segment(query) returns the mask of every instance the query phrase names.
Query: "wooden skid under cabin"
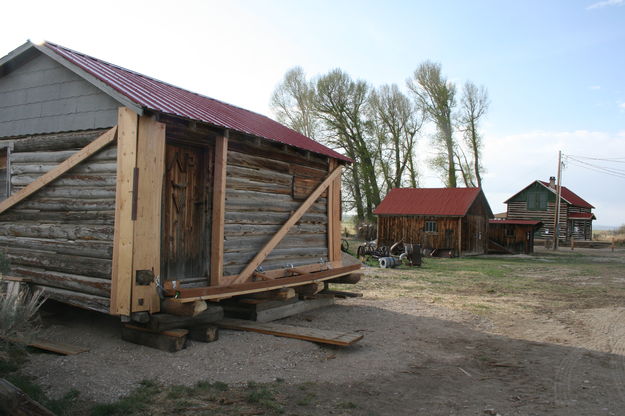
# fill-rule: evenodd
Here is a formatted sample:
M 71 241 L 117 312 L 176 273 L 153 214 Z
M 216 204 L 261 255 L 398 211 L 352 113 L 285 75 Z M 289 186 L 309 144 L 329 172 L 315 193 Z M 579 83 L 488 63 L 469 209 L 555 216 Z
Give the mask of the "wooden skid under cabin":
M 128 316 L 137 311 L 159 312 L 159 291 L 182 302 L 200 299 L 222 299 L 237 295 L 328 280 L 357 271 L 360 265 L 344 258 L 340 250 L 340 180 L 342 167 L 349 159 L 263 116 L 185 91 L 53 44 L 36 45 L 27 43 L 0 61 L 0 170 L 5 199 L 0 204 L 0 248 L 10 259 L 13 274 L 27 279 L 35 286 L 44 289 L 50 298 L 88 309 Z

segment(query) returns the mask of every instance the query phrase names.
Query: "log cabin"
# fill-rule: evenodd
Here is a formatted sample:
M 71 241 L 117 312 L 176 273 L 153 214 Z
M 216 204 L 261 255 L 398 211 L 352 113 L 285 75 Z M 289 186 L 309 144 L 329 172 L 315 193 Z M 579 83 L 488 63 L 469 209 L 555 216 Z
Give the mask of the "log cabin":
M 484 194 L 480 188 L 393 188 L 373 212 L 378 218 L 378 245 L 390 246 L 396 242 L 419 244 L 424 250 L 450 250 L 456 256 L 486 253 L 488 248 L 488 222 L 493 214 Z
M 0 60 L 0 248 L 11 262 L 11 274 L 28 280 L 34 287 L 43 289 L 50 298 L 84 308 L 126 317 L 136 313 L 158 313 L 163 295 L 182 303 L 198 300 L 219 300 L 237 295 L 326 281 L 352 273 L 361 265 L 343 256 L 340 249 L 341 171 L 348 158 L 264 116 L 174 86 L 49 42 L 38 44 L 27 42 Z
M 537 220 L 542 222 L 542 226 L 535 233 L 536 238 L 553 238 L 555 223 L 555 211 L 557 195 L 557 188 L 555 177 L 551 177 L 549 182 L 536 180 L 505 201 L 507 205 L 507 219 L 514 220 Z M 597 219 L 592 211 L 593 206 L 568 188 L 562 185 L 559 216 L 559 241 L 568 242 L 572 240 L 592 240 L 592 221 Z

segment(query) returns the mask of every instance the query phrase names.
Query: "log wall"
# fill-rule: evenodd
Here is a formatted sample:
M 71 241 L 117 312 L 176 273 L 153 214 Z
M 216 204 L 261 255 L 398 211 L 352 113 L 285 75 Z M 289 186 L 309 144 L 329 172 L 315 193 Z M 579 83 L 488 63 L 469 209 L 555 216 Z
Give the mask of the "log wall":
M 548 202 L 547 206 L 547 210 L 528 210 L 526 201 L 512 201 L 507 204 L 507 218 L 510 219 L 537 220 L 542 221 L 543 225 L 534 235 L 538 238 L 553 237 L 555 217 L 555 199 L 554 202 Z M 568 204 L 562 202 L 560 206 L 559 220 L 560 226 L 560 234 L 558 238 L 565 239 L 568 233 L 568 224 L 567 220 L 568 214 Z
M 378 244 L 388 246 L 401 241 L 405 243 L 416 244 L 420 244 L 422 248 L 429 249 L 443 248 L 452 249 L 457 252 L 458 248 L 458 217 L 418 216 L 378 216 Z M 437 222 L 437 232 L 425 232 L 425 224 L 428 220 Z
M 107 312 L 110 294 L 111 266 L 114 224 L 116 166 L 116 145 L 106 147 L 53 182 L 0 215 L 0 250 L 4 251 L 11 262 L 12 274 L 29 279 L 39 287 L 49 288 L 48 294 L 50 298 L 90 309 Z M 11 194 L 15 193 L 44 173 L 51 169 L 102 134 L 106 130 L 94 130 L 83 132 L 41 135 L 13 139 L 9 166 Z
M 491 224 L 489 226 L 489 239 L 504 247 L 513 253 L 522 254 L 530 254 L 533 252 L 534 238 L 534 225 L 514 224 Z
M 235 275 L 239 273 L 322 180 L 328 173 L 328 159 L 276 143 L 257 140 L 232 134 L 228 145 L 224 239 L 224 275 Z M 327 193 L 324 193 L 261 265 L 266 270 L 282 268 L 286 265 L 298 265 L 316 263 L 321 259 L 328 260 L 327 211 Z

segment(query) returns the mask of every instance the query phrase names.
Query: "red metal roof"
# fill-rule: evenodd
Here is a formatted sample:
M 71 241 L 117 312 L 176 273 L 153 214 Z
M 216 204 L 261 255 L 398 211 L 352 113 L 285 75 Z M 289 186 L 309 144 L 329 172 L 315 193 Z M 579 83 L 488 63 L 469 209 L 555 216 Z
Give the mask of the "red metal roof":
M 490 219 L 489 222 L 491 224 L 502 224 L 523 225 L 533 225 L 535 226 L 539 224 L 542 224 L 542 222 L 537 220 L 526 220 L 506 219 Z
M 573 212 L 568 214 L 568 218 L 572 218 L 589 219 L 596 219 L 593 213 L 577 212 Z
M 373 212 L 377 215 L 422 215 L 445 216 L 464 216 L 475 200 L 481 192 L 480 188 L 393 188 Z
M 92 57 L 46 41 L 43 46 L 96 78 L 143 108 L 154 111 L 194 120 L 279 142 L 316 153 L 350 162 L 350 159 L 303 135 L 265 116 L 198 94 L 174 86 Z
M 570 190 L 567 187 L 563 186 L 561 188 L 561 197 L 567 201 L 571 204 L 575 206 L 587 208 L 596 208 L 590 204 L 586 201 Z M 549 188 L 549 182 L 539 181 L 540 183 Z

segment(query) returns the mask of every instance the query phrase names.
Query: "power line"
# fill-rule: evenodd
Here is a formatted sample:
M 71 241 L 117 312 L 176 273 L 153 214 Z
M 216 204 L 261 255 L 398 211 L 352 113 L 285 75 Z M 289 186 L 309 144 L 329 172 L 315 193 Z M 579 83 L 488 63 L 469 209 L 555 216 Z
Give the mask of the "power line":
M 607 167 L 589 163 L 578 159 L 570 155 L 565 155 L 565 159 L 569 164 L 596 172 L 605 174 L 611 176 L 625 179 L 625 170 L 623 170 L 611 167 Z M 601 160 L 597 158 L 596 158 L 592 160 Z M 605 159 L 601 159 L 604 161 L 607 161 Z

